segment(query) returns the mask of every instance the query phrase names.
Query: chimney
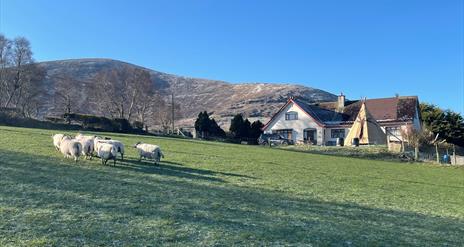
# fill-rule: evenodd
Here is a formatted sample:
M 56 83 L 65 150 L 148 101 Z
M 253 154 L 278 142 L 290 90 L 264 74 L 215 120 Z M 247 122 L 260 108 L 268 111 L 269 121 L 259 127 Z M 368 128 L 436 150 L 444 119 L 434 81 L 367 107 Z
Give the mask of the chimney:
M 343 112 L 345 105 L 345 94 L 344 96 L 342 92 L 338 97 L 337 111 L 339 112 Z

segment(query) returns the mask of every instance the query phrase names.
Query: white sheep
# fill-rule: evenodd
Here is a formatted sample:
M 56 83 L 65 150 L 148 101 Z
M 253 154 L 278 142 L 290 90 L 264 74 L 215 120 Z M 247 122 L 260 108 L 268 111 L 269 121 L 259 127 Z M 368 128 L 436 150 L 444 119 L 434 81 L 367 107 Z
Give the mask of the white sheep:
M 83 149 L 82 150 L 82 154 L 87 158 L 91 159 L 94 151 L 94 142 L 95 136 L 86 136 L 79 133 L 78 133 L 75 138 L 77 140 L 81 143 Z
M 80 133 L 78 133 L 75 137 L 75 139 L 81 140 L 83 139 L 92 140 L 92 141 L 97 137 L 94 135 L 84 135 Z
M 103 139 L 100 137 L 95 137 L 94 142 L 94 149 L 97 150 L 99 145 L 102 143 L 108 143 L 112 144 L 116 147 L 118 154 L 119 152 L 121 156 L 121 160 L 125 159 L 124 158 L 125 147 L 123 143 L 117 140 L 111 140 Z
M 78 159 L 82 152 L 82 145 L 76 140 L 68 136 L 64 136 L 61 140 L 60 145 L 60 151 L 64 156 L 66 158 L 73 157 L 76 163 Z
M 84 157 L 87 158 L 92 159 L 92 157 L 94 150 L 94 144 L 93 140 L 89 139 L 80 139 L 79 142 L 82 146 L 82 155 L 86 156 Z
M 63 134 L 56 134 L 52 136 L 54 146 L 57 151 L 61 150 L 60 149 L 60 145 L 61 141 L 65 135 Z
M 114 145 L 110 143 L 99 143 L 97 150 L 97 154 L 101 159 L 102 165 L 106 165 L 106 164 L 109 159 L 113 159 L 114 165 L 116 165 L 117 147 Z
M 164 155 L 161 150 L 159 146 L 151 144 L 141 143 L 143 142 L 139 142 L 134 145 L 134 146 L 139 152 L 139 162 L 143 158 L 149 159 L 153 159 L 154 163 L 156 164 L 160 162 L 161 157 L 165 158 L 164 157 Z

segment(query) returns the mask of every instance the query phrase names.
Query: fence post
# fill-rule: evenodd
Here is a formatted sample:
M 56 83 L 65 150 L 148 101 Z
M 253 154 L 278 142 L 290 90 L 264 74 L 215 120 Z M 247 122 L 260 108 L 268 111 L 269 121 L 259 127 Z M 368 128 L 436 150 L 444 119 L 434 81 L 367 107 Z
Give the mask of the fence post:
M 454 164 L 457 165 L 457 160 L 456 153 L 455 144 L 453 144 L 453 152 Z

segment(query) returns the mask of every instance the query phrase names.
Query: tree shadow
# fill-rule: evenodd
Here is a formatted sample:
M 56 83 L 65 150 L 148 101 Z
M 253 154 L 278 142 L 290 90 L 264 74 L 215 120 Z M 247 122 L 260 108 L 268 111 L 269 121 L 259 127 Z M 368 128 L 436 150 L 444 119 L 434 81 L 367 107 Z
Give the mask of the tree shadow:
M 141 162 L 137 160 L 131 159 L 127 159 L 123 160 L 117 160 L 116 166 L 112 166 L 112 168 L 136 172 L 140 172 L 150 174 L 155 174 L 159 175 L 190 179 L 197 180 L 204 180 L 214 182 L 226 182 L 220 178 L 214 177 L 215 173 L 209 173 L 204 170 L 192 168 L 184 168 L 177 165 L 160 164 L 156 165 L 145 162 Z
M 452 188 L 455 189 L 464 189 L 464 186 L 453 186 L 441 184 L 435 183 L 430 183 L 426 182 L 416 181 L 401 179 L 389 178 L 390 179 L 388 180 L 395 181 L 406 183 L 424 185 L 438 187 Z M 386 178 L 371 176 L 367 176 L 372 179 L 377 179 L 382 180 Z
M 389 153 L 341 153 L 319 150 L 300 150 L 289 148 L 273 148 L 279 150 L 291 152 L 311 154 L 318 155 L 347 158 L 365 160 L 370 160 L 390 162 L 394 162 L 402 164 L 411 164 L 412 162 L 402 159 L 399 154 Z
M 14 245 L 27 240 L 44 239 L 46 245 L 153 245 L 153 240 L 160 244 L 195 245 L 346 245 L 461 245 L 464 232 L 464 220 L 459 218 L 435 217 L 417 213 L 374 208 L 356 204 L 322 201 L 309 196 L 294 197 L 288 193 L 221 183 L 210 180 L 197 179 L 175 175 L 178 179 L 171 179 L 159 170 L 169 173 L 194 173 L 188 170 L 174 170 L 182 166 L 164 164 L 160 167 L 151 167 L 128 161 L 126 165 L 117 167 L 76 165 L 64 165 L 60 159 L 0 150 L 0 207 L 1 211 L 0 234 Z M 145 167 L 153 176 L 140 176 L 144 173 L 120 171 L 135 171 L 133 167 Z
M 160 168 L 155 170 L 163 169 L 182 173 L 195 174 L 205 176 L 215 176 L 219 175 L 237 177 L 245 178 L 250 179 L 256 179 L 256 177 L 245 175 L 232 173 L 215 171 L 197 168 L 188 167 L 183 164 L 178 162 L 168 161 L 164 160 L 157 164 L 156 165 L 150 161 L 143 160 L 139 161 L 136 159 L 126 159 L 123 161 L 119 161 L 119 163 L 127 166 L 131 166 L 139 168 L 141 172 L 149 172 L 153 170 L 153 168 Z

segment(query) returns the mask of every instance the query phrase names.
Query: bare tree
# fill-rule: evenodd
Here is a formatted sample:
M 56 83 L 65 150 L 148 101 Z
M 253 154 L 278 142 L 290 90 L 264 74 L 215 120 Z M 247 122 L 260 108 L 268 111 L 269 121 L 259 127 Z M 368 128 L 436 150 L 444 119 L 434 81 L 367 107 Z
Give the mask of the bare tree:
M 28 83 L 24 84 L 20 91 L 16 105 L 16 106 L 21 112 L 23 116 L 28 117 L 38 117 L 40 109 L 43 105 L 44 101 L 41 96 L 45 95 L 44 79 L 45 75 L 45 71 L 41 68 L 33 64 L 29 64 L 26 70 L 28 74 Z
M 27 66 L 33 63 L 32 54 L 29 41 L 23 37 L 19 37 L 13 41 L 12 50 L 12 67 L 8 68 L 8 73 L 11 73 L 11 79 L 9 78 L 7 79 L 6 88 L 6 101 L 4 107 L 17 106 L 27 86 L 31 81 L 33 75 L 31 72 L 32 66 Z
M 124 118 L 130 121 L 133 120 L 134 114 L 141 111 L 145 112 L 144 105 L 148 101 L 150 101 L 150 96 L 153 95 L 153 86 L 151 81 L 149 72 L 143 69 L 127 67 L 123 69 L 113 69 L 101 72 L 96 77 L 98 82 L 94 87 L 94 99 L 101 112 L 107 113 L 114 118 Z
M 76 111 L 77 104 L 80 98 L 80 91 L 79 87 L 72 85 L 76 85 L 76 81 L 68 76 L 64 75 L 65 76 L 57 77 L 55 85 L 54 104 L 57 111 L 69 114 Z
M 8 84 L 7 67 L 11 66 L 11 41 L 7 39 L 4 35 L 0 34 L 0 106 L 4 106 L 4 101 L 6 97 L 6 91 Z
M 407 140 L 408 144 L 414 147 L 414 159 L 417 160 L 419 159 L 419 149 L 422 145 L 429 144 L 434 141 L 433 140 L 433 136 L 432 132 L 428 130 L 425 126 L 420 130 L 418 130 L 414 129 L 411 125 L 409 125 L 404 128 L 401 129 L 401 133 L 403 138 Z

